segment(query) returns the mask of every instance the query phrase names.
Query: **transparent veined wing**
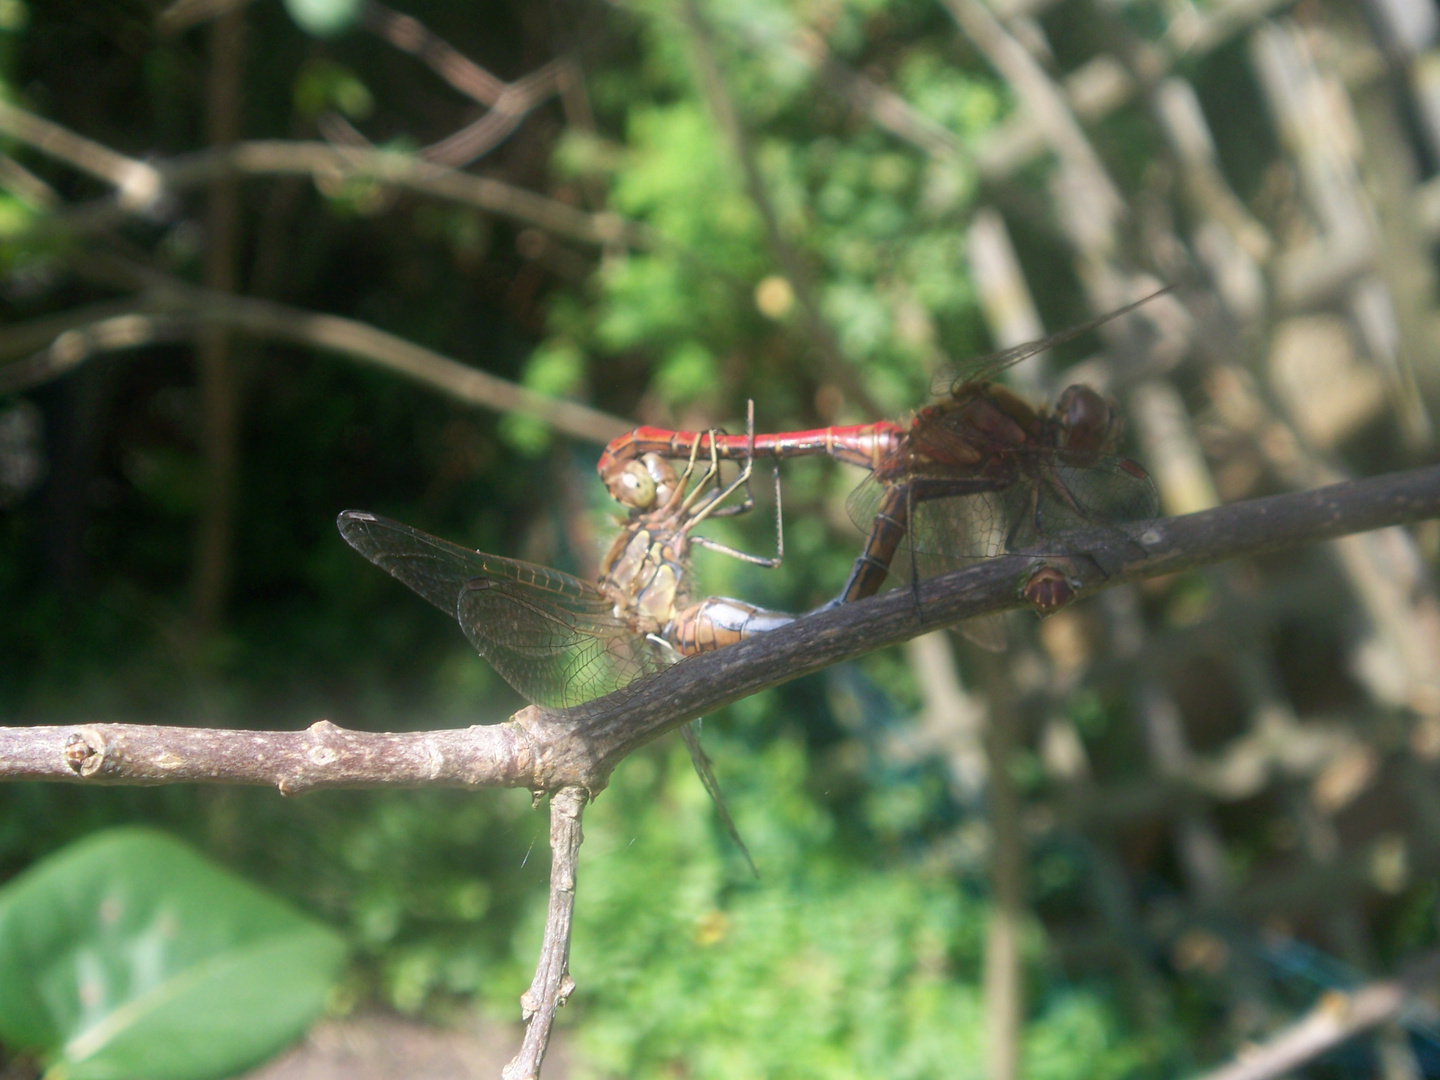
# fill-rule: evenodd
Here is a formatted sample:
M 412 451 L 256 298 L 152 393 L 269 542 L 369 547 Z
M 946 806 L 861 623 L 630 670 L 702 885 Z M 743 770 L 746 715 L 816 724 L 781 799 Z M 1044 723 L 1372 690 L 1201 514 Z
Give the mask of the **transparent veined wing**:
M 343 538 L 365 557 L 455 619 L 474 647 L 520 695 L 540 707 L 567 708 L 607 694 L 673 663 L 674 653 L 636 632 L 627 621 L 614 615 L 612 606 L 593 585 L 559 571 L 464 548 L 378 515 L 346 510 L 336 521 Z
M 1138 300 L 1071 327 L 1032 341 L 1022 343 L 999 351 L 970 358 L 937 373 L 932 382 L 932 395 L 936 398 L 943 398 L 952 394 L 965 384 L 990 381 L 1002 371 L 1031 357 L 1079 337 L 1113 320 L 1130 313 L 1154 299 L 1173 290 L 1176 286 L 1170 285 L 1155 291 Z
M 1145 469 L 1129 459 L 1114 457 L 1078 465 L 1065 464 L 1064 454 L 1037 455 L 1024 471 L 1025 481 L 1008 494 L 1006 548 L 1046 550 L 1048 543 L 1068 533 L 1109 531 L 1131 536 L 1160 514 L 1157 490 Z
M 897 512 L 907 520 L 906 534 L 900 545 L 900 552 L 917 552 L 957 559 L 988 558 L 1005 552 L 1004 538 L 1013 482 L 1005 486 L 995 480 L 978 477 L 954 477 L 917 470 L 893 486 L 870 475 L 847 498 L 847 511 L 858 527 L 868 532 L 884 506 L 888 489 L 909 490 L 909 497 Z

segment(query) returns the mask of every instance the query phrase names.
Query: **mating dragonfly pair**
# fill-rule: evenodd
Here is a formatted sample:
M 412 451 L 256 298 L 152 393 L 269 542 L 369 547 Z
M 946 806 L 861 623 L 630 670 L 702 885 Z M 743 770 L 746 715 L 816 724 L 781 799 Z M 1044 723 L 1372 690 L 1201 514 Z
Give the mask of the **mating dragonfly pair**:
M 1142 465 L 1116 454 L 1121 424 L 1112 404 L 1088 386 L 1069 386 L 1052 409 L 1037 408 L 993 381 L 1002 370 L 1134 310 L 1157 293 L 1082 325 L 972 361 L 940 385 L 935 400 L 909 420 L 756 436 L 752 419 L 745 436 L 640 427 L 607 445 L 597 467 L 604 483 L 631 516 L 605 557 L 596 584 L 559 571 L 469 550 L 376 515 L 347 510 L 337 520 L 343 537 L 366 557 L 457 620 L 470 641 L 520 695 L 540 707 L 567 708 L 624 688 L 676 661 L 788 623 L 794 618 L 723 597 L 691 602 L 689 546 L 707 546 L 762 565 L 777 565 L 784 550 L 772 560 L 725 548 L 693 531 L 707 519 L 747 511 L 754 458 L 824 455 L 869 469 L 869 475 L 852 494 L 846 506 L 868 541 L 836 603 L 856 601 L 877 592 L 902 551 L 964 561 L 1016 553 L 1076 556 L 1062 541 L 1066 533 L 1141 524 L 1159 512 L 1154 486 Z M 1071 596 L 1065 575 L 1043 565 L 1029 580 L 1029 598 L 1042 612 L 1062 605 Z M 721 460 L 744 462 L 733 482 L 721 484 Z

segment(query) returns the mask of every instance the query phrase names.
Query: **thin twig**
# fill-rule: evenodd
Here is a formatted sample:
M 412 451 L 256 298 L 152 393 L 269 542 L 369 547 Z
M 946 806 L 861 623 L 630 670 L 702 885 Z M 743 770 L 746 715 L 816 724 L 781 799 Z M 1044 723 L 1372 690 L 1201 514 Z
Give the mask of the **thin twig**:
M 521 1000 L 526 1029 L 521 1050 L 502 1072 L 502 1080 L 536 1080 L 547 1048 L 556 1011 L 565 1004 L 576 986 L 568 968 L 579 848 L 583 839 L 581 819 L 587 795 L 583 788 L 571 786 L 562 789 L 552 797 L 550 839 L 552 855 L 549 902 L 543 940 L 534 980 Z
M 394 47 L 418 58 L 455 89 L 485 106 L 494 106 L 506 90 L 507 84 L 464 55 L 413 17 L 399 13 L 373 0 L 366 0 L 362 8 L 360 21 L 362 26 Z
M 1309 1013 L 1262 1045 L 1247 1047 L 1234 1061 L 1201 1076 L 1196 1080 L 1271 1080 L 1288 1075 L 1353 1037 L 1399 1017 L 1419 992 L 1440 978 L 1440 951 L 1431 951 L 1410 966 L 1397 977 L 1373 982 L 1347 993 L 1335 991 L 1324 994 Z
M 147 163 L 121 154 L 99 143 L 79 135 L 60 125 L 0 99 L 0 132 L 22 141 L 51 156 L 112 185 L 117 189 L 119 205 L 128 212 L 145 211 L 154 205 L 164 190 L 164 181 L 158 169 Z
M 51 211 L 59 207 L 60 199 L 52 187 L 18 162 L 8 154 L 0 153 L 0 186 L 33 210 Z
M 565 61 L 553 61 L 511 84 L 491 74 L 411 16 L 394 11 L 375 0 L 366 0 L 361 10 L 360 24 L 399 50 L 417 57 L 459 92 L 488 107 L 486 114 L 448 137 L 420 151 L 420 158 L 457 168 L 470 163 L 503 141 L 532 110 L 560 92 L 566 73 Z
M 585 243 L 651 248 L 659 243 L 647 228 L 610 212 L 591 213 L 494 179 L 458 172 L 406 153 L 359 148 L 341 148 L 326 143 L 264 140 L 204 151 L 153 164 L 122 155 L 10 103 L 0 102 L 0 132 L 117 186 L 118 197 L 80 205 L 55 220 L 66 229 L 104 229 L 135 213 L 152 211 L 168 189 L 180 190 L 208 183 L 227 175 L 297 175 L 369 178 L 439 198 L 469 204 Z
M 552 398 L 470 366 L 366 324 L 338 316 L 314 313 L 266 300 L 213 293 L 188 287 L 173 294 L 168 287 L 164 296 L 148 295 L 128 312 L 110 313 L 112 305 L 86 310 L 101 316 L 92 322 L 64 328 L 49 346 L 21 360 L 0 366 L 0 393 L 31 388 L 61 376 L 97 354 L 191 337 L 206 328 L 221 327 L 266 339 L 288 341 L 371 363 L 431 387 L 465 403 L 497 411 L 533 415 L 567 436 L 603 445 L 629 428 L 631 423 L 575 402 Z M 8 328 L 0 336 L 0 356 L 9 348 L 31 342 L 42 332 L 64 324 L 52 318 Z
M 462 168 L 498 145 L 515 130 L 530 111 L 559 93 L 562 77 L 562 61 L 552 61 L 527 77 L 505 87 L 494 106 L 482 116 L 450 135 L 417 151 L 419 159 L 450 168 Z M 322 115 L 317 122 L 321 135 L 334 144 L 347 148 L 376 149 L 369 139 L 341 115 L 331 112 Z
M 494 179 L 456 171 L 403 153 L 357 148 L 339 148 L 323 143 L 286 141 L 256 141 L 239 144 L 229 151 L 208 151 L 176 158 L 158 166 L 165 182 L 178 189 L 197 186 L 230 172 L 252 175 L 325 175 L 374 179 L 435 197 L 472 205 L 583 243 L 653 248 L 658 242 L 648 228 L 609 212 L 591 213 Z
M 529 112 L 558 94 L 561 86 L 563 66 L 562 61 L 552 61 L 516 82 L 504 84 L 504 89 L 485 115 L 451 135 L 421 150 L 419 155 L 427 160 L 457 168 L 467 165 L 492 149 L 516 129 Z

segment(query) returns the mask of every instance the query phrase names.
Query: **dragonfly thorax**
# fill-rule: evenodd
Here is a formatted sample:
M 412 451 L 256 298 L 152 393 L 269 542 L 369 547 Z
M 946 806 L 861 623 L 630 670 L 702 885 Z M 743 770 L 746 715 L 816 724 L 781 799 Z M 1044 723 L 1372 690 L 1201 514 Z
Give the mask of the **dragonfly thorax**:
M 669 623 L 676 609 L 685 605 L 689 598 L 688 578 L 684 570 L 689 548 L 684 535 L 641 528 L 622 533 L 617 539 L 601 568 L 600 588 L 614 606 L 616 616 L 633 619 L 640 633 L 658 633 Z

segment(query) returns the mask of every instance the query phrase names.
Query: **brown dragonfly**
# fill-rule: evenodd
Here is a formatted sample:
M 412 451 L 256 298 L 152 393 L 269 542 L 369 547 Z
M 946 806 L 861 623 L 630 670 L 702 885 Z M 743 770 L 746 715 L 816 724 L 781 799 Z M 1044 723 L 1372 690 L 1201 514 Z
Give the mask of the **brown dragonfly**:
M 702 545 L 760 565 L 776 566 L 783 557 L 783 533 L 778 538 L 780 551 L 774 559 L 743 553 L 692 533 L 708 517 L 747 510 L 749 501 L 724 505 L 749 480 L 749 461 L 731 485 L 720 487 L 718 456 L 691 490 L 688 485 L 695 466 L 695 454 L 679 476 L 667 461 L 646 462 L 657 497 L 650 511 L 633 514 L 602 561 L 599 581 L 594 584 L 557 570 L 467 549 L 391 520 L 361 511 L 344 511 L 336 521 L 342 537 L 362 555 L 457 620 L 472 645 L 523 698 L 541 707 L 569 708 L 628 687 L 687 656 L 709 651 L 792 621 L 794 617 L 731 599 L 714 597 L 690 603 L 689 545 Z M 714 799 L 725 827 L 749 862 L 750 856 L 733 825 L 693 723 L 681 731 L 704 786 Z
M 603 453 L 597 467 L 611 494 L 625 506 L 643 505 L 647 457 L 684 458 L 701 441 L 718 457 L 826 455 L 871 471 L 847 502 L 848 513 L 869 537 L 837 602 L 849 602 L 878 592 L 903 542 L 910 554 L 921 553 L 957 560 L 987 558 L 1014 552 L 1070 554 L 1061 539 L 1068 532 L 1143 522 L 1158 514 L 1158 499 L 1147 471 L 1138 463 L 1115 453 L 1122 427 L 1114 406 L 1093 389 L 1077 384 L 1064 390 L 1053 409 L 1037 408 L 993 380 L 1006 368 L 1135 310 L 1167 289 L 1060 333 L 966 362 L 957 373 L 937 380 L 936 399 L 906 423 L 886 422 L 765 435 L 732 436 L 641 427 L 614 440 Z

